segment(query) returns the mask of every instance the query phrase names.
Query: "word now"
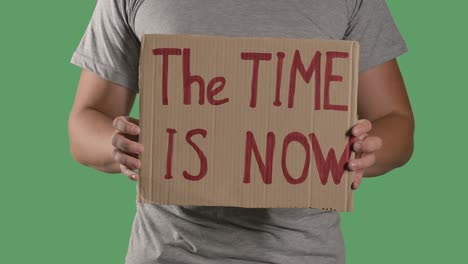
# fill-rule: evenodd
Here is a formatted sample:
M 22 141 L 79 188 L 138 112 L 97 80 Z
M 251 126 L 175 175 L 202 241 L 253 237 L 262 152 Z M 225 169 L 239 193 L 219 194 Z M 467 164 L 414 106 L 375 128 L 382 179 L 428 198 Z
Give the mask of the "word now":
M 313 153 L 320 181 L 324 186 L 327 182 L 329 173 L 331 172 L 334 184 L 339 184 L 344 173 L 346 163 L 348 162 L 351 154 L 352 137 L 348 142 L 338 162 L 333 147 L 329 150 L 326 159 L 324 156 L 318 140 L 315 134 L 311 133 L 307 136 L 297 132 L 292 132 L 284 136 L 281 153 L 281 167 L 283 175 L 286 181 L 291 184 L 299 184 L 304 182 L 308 175 L 311 157 L 311 153 Z M 251 131 L 247 131 L 246 133 L 243 183 L 250 183 L 251 179 L 252 153 L 253 154 L 263 181 L 266 184 L 272 184 L 272 179 L 273 157 L 275 152 L 276 138 L 273 132 L 267 132 L 267 140 L 265 157 L 263 160 L 258 149 L 254 135 Z M 208 160 L 202 149 L 192 140 L 192 136 L 199 135 L 206 139 L 207 134 L 207 130 L 198 128 L 188 131 L 185 136 L 185 140 L 196 152 L 200 161 L 200 170 L 197 175 L 193 175 L 184 170 L 182 174 L 185 179 L 194 181 L 198 181 L 206 176 L 208 169 Z M 297 142 L 303 147 L 305 158 L 302 172 L 299 177 L 293 177 L 288 170 L 286 162 L 288 146 L 293 142 Z M 168 133 L 168 144 L 166 164 L 166 172 L 165 179 L 172 179 L 172 164 L 174 139 L 177 132 L 175 129 L 169 128 L 165 131 Z
M 192 84 L 197 82 L 199 95 L 198 98 L 198 104 L 203 105 L 205 101 L 205 79 L 199 75 L 192 75 L 190 67 L 190 48 L 157 48 L 152 50 L 153 55 L 162 56 L 162 104 L 167 106 L 169 102 L 168 95 L 168 78 L 169 56 L 175 56 L 182 55 L 183 102 L 186 106 L 192 104 Z M 315 92 L 314 110 L 321 110 L 321 83 L 322 73 L 321 69 L 322 53 L 318 50 L 311 60 L 307 69 L 304 64 L 301 57 L 300 51 L 296 50 L 291 64 L 289 73 L 288 108 L 293 108 L 296 88 L 296 77 L 298 72 L 306 83 L 309 83 L 314 74 Z M 333 59 L 340 58 L 349 58 L 349 52 L 328 51 L 325 55 L 326 64 L 325 62 L 323 97 L 323 109 L 327 110 L 348 111 L 347 105 L 338 105 L 330 103 L 330 88 L 331 82 L 343 82 L 343 76 L 337 75 L 333 75 Z M 250 107 L 255 109 L 257 102 L 257 93 L 259 69 L 261 61 L 272 61 L 272 53 L 246 52 L 241 52 L 240 56 L 241 60 L 249 60 L 253 62 L 250 92 Z M 215 97 L 221 93 L 226 84 L 226 79 L 222 76 L 217 76 L 210 80 L 206 86 L 206 97 L 209 104 L 216 105 L 221 105 L 229 102 L 229 98 L 216 99 Z M 283 61 L 285 57 L 285 53 L 281 51 L 277 52 L 275 98 L 273 102 L 273 106 L 282 106 L 280 98 L 281 80 L 283 73 Z

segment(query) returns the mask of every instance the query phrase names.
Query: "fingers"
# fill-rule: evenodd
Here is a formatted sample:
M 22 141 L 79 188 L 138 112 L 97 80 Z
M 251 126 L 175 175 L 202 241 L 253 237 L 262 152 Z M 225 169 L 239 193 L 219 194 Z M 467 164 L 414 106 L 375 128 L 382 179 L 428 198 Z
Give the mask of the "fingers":
M 365 119 L 359 119 L 352 129 L 352 135 L 356 136 L 357 137 L 364 133 L 365 133 L 369 132 L 372 128 L 372 124 L 369 120 Z
M 354 190 L 358 189 L 359 185 L 361 184 L 364 172 L 365 171 L 361 169 L 361 170 L 354 171 L 354 180 L 351 187 Z
M 357 152 L 365 152 L 369 153 L 374 152 L 378 150 L 382 147 L 383 143 L 381 138 L 380 137 L 372 136 L 366 136 L 363 140 L 359 140 L 353 143 L 353 150 Z
M 120 164 L 125 166 L 131 170 L 134 170 L 140 168 L 141 164 L 140 160 L 131 156 L 126 153 L 123 152 L 118 149 L 114 148 L 112 153 L 114 160 L 118 162 Z
M 120 164 L 120 169 L 122 173 L 122 174 L 126 175 L 129 179 L 136 181 L 138 181 L 139 177 L 138 173 L 137 173 L 133 171 L 141 167 L 141 161 L 135 155 L 135 157 L 130 153 L 123 151 L 117 147 L 113 149 L 113 156 L 114 160 Z M 127 140 L 128 142 L 123 144 L 123 145 L 128 144 L 134 144 L 137 142 L 133 142 L 129 140 L 122 136 L 123 140 Z M 127 149 L 132 149 L 132 147 L 128 147 L 129 148 Z M 122 147 L 122 145 L 116 144 Z M 118 137 L 112 137 L 114 138 L 112 139 L 116 138 Z M 122 148 L 127 148 L 125 146 Z M 119 133 L 118 131 L 116 130 Z
M 112 144 L 114 147 L 112 155 L 115 161 L 119 163 L 122 174 L 126 175 L 129 179 L 137 181 L 139 178 L 139 174 L 133 171 L 141 167 L 141 163 L 137 155 L 142 153 L 144 149 L 142 144 L 138 142 L 138 136 L 140 132 L 139 123 L 138 119 L 128 116 L 119 116 L 113 120 L 113 127 L 116 129 L 112 135 Z
M 131 170 L 127 167 L 124 165 L 120 164 L 120 167 L 122 174 L 126 175 L 130 180 L 138 181 L 139 179 L 139 175 L 135 172 Z
M 359 158 L 354 159 L 349 161 L 348 164 L 347 168 L 354 171 L 356 170 L 365 169 L 374 165 L 376 159 L 374 154 L 372 153 L 364 155 L 363 155 Z
M 362 179 L 364 175 L 364 169 L 360 168 L 353 170 L 354 179 L 352 184 L 351 187 L 353 190 L 357 190 L 362 181 Z M 360 159 L 364 154 L 365 153 L 359 152 L 357 153 L 356 154 L 356 159 Z M 349 164 L 348 167 L 349 169 Z
M 140 129 L 138 125 L 139 124 L 139 120 L 132 117 L 126 116 L 118 116 L 120 117 L 115 118 L 113 122 L 113 127 L 118 130 L 124 134 L 134 135 L 138 135 L 140 133 Z
M 137 154 L 141 154 L 144 150 L 144 148 L 142 144 L 138 142 L 134 141 L 131 140 L 125 137 L 122 133 L 117 130 L 113 133 L 112 138 L 112 145 L 116 148 L 124 152 Z
M 352 143 L 353 145 L 353 151 L 356 151 L 355 159 L 349 161 L 347 164 L 348 169 L 352 170 L 355 177 L 353 182 L 351 188 L 355 190 L 360 186 L 363 177 L 365 169 L 366 169 L 374 165 L 376 161 L 376 157 L 374 153 L 382 147 L 382 138 L 375 136 L 369 136 L 368 132 L 372 130 L 372 124 L 369 120 L 365 119 L 360 119 L 356 123 L 351 132 L 355 139 Z

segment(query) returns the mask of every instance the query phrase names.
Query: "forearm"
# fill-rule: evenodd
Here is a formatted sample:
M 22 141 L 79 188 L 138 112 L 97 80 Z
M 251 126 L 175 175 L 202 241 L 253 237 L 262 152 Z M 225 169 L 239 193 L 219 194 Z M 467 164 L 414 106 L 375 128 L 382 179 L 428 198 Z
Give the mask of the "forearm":
M 78 162 L 84 165 L 106 173 L 116 173 L 120 172 L 119 164 L 113 159 L 112 154 L 113 147 L 111 139 L 112 135 L 115 130 L 112 126 L 113 119 L 96 110 L 91 109 L 87 109 L 70 115 L 69 124 L 70 149 L 73 156 Z
M 366 169 L 364 175 L 366 177 L 378 176 L 390 171 L 395 168 L 403 166 L 407 162 L 408 162 L 413 152 L 413 144 L 414 122 L 412 117 L 396 113 L 392 113 L 379 119 L 372 121 L 372 129 L 368 134 L 371 136 L 377 136 L 381 138 L 383 143 L 382 148 L 375 153 L 376 157 L 376 161 L 374 165 Z

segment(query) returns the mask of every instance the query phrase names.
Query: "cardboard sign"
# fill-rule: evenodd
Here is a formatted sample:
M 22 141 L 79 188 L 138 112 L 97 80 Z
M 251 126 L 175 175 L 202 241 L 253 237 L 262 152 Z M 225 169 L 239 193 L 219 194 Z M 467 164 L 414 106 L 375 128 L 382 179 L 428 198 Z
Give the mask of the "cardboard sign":
M 341 211 L 352 211 L 352 173 L 344 168 L 351 155 L 351 142 L 347 133 L 356 122 L 359 47 L 357 42 L 336 40 L 236 37 L 182 34 L 178 35 L 150 34 L 143 36 L 140 61 L 140 119 L 141 133 L 139 139 L 146 149 L 140 157 L 142 163 L 138 185 L 138 200 L 145 203 L 250 207 L 313 207 Z

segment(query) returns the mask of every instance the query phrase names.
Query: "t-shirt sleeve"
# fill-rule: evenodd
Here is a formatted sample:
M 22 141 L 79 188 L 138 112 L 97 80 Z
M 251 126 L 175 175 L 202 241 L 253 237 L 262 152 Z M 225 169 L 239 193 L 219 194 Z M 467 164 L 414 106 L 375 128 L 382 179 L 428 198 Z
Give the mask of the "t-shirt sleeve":
M 129 19 L 127 1 L 123 0 L 97 0 L 95 8 L 88 25 L 77 48 L 72 55 L 70 63 L 89 70 L 93 72 L 102 78 L 130 89 L 138 93 L 138 70 L 139 64 L 140 42 L 136 35 L 128 23 Z
M 360 45 L 360 71 L 365 71 L 373 67 L 397 57 L 408 51 L 406 43 L 398 29 L 385 0 L 347 0 L 349 12 L 349 22 L 347 30 L 343 39 L 359 41 Z

